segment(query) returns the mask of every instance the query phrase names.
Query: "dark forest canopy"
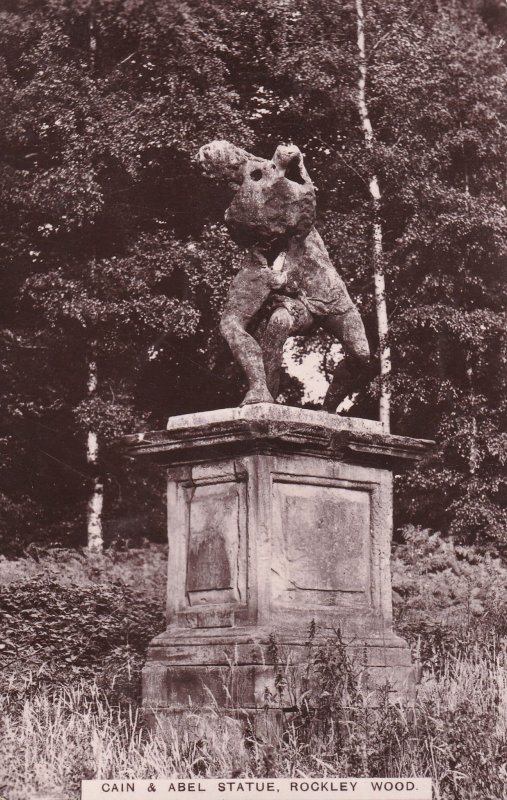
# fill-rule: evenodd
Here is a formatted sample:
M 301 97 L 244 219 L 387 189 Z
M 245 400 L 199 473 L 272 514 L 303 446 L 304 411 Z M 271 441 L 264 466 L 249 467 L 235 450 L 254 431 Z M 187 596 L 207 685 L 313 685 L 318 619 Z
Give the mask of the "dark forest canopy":
M 208 140 L 223 137 L 268 158 L 279 142 L 297 142 L 318 188 L 318 227 L 365 320 L 374 350 L 376 333 L 371 266 L 371 210 L 367 176 L 375 171 L 381 184 L 387 294 L 393 362 L 393 432 L 438 440 L 438 452 L 431 462 L 398 480 L 397 524 L 410 522 L 506 552 L 507 487 L 505 481 L 506 358 L 504 305 L 507 244 L 505 177 L 507 10 L 501 0 L 365 0 L 368 103 L 376 140 L 372 153 L 365 150 L 357 106 L 358 61 L 355 0 L 45 0 L 2 2 L 0 15 L 1 167 L 1 317 L 3 397 L 0 476 L 3 513 L 0 528 L 4 553 L 32 541 L 83 545 L 91 472 L 86 460 L 86 432 L 97 432 L 105 484 L 106 537 L 151 535 L 157 524 L 146 510 L 161 506 L 160 485 L 153 476 L 133 474 L 110 445 L 116 436 L 142 427 L 162 427 L 168 414 L 236 405 L 241 396 L 241 380 L 218 333 L 218 321 L 237 253 L 221 224 L 226 199 L 198 173 L 195 151 Z M 355 415 L 377 416 L 374 384 L 348 412 Z M 98 391 L 88 392 L 90 360 L 98 365 Z M 298 382 L 285 378 L 286 398 L 300 398 Z M 312 345 L 324 351 L 330 344 L 322 340 Z

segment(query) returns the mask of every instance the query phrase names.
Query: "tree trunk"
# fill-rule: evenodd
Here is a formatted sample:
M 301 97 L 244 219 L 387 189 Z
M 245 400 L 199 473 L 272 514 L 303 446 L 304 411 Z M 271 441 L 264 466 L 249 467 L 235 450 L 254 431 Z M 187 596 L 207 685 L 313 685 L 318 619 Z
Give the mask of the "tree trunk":
M 87 436 L 87 461 L 92 466 L 93 474 L 93 488 L 87 504 L 87 545 L 89 553 L 100 554 L 103 550 L 102 512 L 103 508 L 103 481 L 99 471 L 99 450 L 97 432 L 89 430 Z M 90 359 L 88 363 L 88 381 L 87 385 L 89 398 L 97 392 L 98 381 L 97 364 L 95 360 Z
M 95 27 L 95 22 L 94 5 L 92 5 L 90 9 L 89 16 L 89 66 L 91 74 L 95 75 L 96 61 L 97 41 Z
M 93 488 L 87 504 L 87 547 L 89 553 L 99 554 L 103 552 L 103 536 L 102 519 L 104 487 L 102 478 L 99 472 L 99 447 L 97 433 L 89 429 L 87 436 L 87 462 L 92 466 L 93 474 Z M 91 4 L 89 15 L 89 66 L 91 75 L 95 76 L 96 64 L 97 40 L 96 36 L 94 3 Z M 97 362 L 91 357 L 88 362 L 88 380 L 87 385 L 89 398 L 97 392 L 98 380 Z
M 467 375 L 469 386 L 469 400 L 471 409 L 470 432 L 469 461 L 469 471 L 472 476 L 475 474 L 479 465 L 478 436 L 476 410 L 476 401 L 474 387 L 474 377 L 473 368 L 471 365 L 471 358 L 467 355 Z
M 378 180 L 376 174 L 370 174 L 369 188 L 373 211 L 373 243 L 372 252 L 373 256 L 374 290 L 379 341 L 380 378 L 379 418 L 387 432 L 390 428 L 390 404 L 391 396 L 389 384 L 389 378 L 391 371 L 391 356 L 388 344 L 388 323 L 384 274 L 383 267 L 384 256 L 383 249 L 383 236 L 380 218 L 380 208 L 381 194 Z M 366 149 L 373 151 L 373 132 L 366 99 L 367 62 L 365 45 L 364 24 L 364 14 L 362 0 L 356 0 L 357 36 L 357 43 L 359 55 L 358 105 Z
M 469 458 L 469 472 L 473 477 L 479 465 L 479 456 L 477 438 L 478 436 L 476 410 L 476 401 L 474 387 L 474 372 L 470 353 L 466 354 L 467 376 L 469 387 L 469 399 L 471 410 L 470 441 Z M 465 159 L 464 164 L 464 192 L 468 201 L 470 197 L 469 177 L 467 164 Z M 460 129 L 462 127 L 460 122 Z

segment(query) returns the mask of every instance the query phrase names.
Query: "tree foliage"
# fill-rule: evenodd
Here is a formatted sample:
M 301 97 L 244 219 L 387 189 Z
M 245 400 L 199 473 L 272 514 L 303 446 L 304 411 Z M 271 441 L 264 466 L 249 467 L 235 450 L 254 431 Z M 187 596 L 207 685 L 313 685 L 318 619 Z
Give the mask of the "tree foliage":
M 318 226 L 363 315 L 372 344 L 376 345 L 370 247 L 371 213 L 366 176 L 377 173 L 381 184 L 386 276 L 391 330 L 393 431 L 438 440 L 436 458 L 398 481 L 398 520 L 444 530 L 463 540 L 505 548 L 505 403 L 504 278 L 507 245 L 505 199 L 506 12 L 499 0 L 429 2 L 369 0 L 365 4 L 369 107 L 376 136 L 373 151 L 365 151 L 357 110 L 357 53 L 354 2 L 328 0 L 192 0 L 25 0 L 4 4 L 0 37 L 0 90 L 4 112 L 1 130 L 2 369 L 5 387 L 1 474 L 5 513 L 0 532 L 6 541 L 80 539 L 90 477 L 85 460 L 85 435 L 90 426 L 100 434 L 110 537 L 115 533 L 115 521 L 156 505 L 155 479 L 133 473 L 106 444 L 120 433 L 142 426 L 161 426 L 167 414 L 237 404 L 241 380 L 218 334 L 217 324 L 237 255 L 220 222 L 228 195 L 205 182 L 194 156 L 201 143 L 224 137 L 268 157 L 281 140 L 299 144 L 319 191 Z M 375 383 L 355 401 L 350 413 L 375 416 Z M 99 389 L 92 399 L 86 395 L 86 362 L 92 356 L 98 361 Z M 143 534 L 154 524 L 147 510 Z M 297 397 L 297 387 L 287 385 L 288 396 Z

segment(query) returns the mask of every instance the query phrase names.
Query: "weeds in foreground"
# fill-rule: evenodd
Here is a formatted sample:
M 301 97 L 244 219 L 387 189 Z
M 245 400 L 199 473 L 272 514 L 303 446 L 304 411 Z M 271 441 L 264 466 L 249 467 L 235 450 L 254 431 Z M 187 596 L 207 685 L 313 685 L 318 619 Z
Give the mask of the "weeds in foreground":
M 439 660 L 437 671 L 426 670 L 413 704 L 395 700 L 387 685 L 373 692 L 366 690 L 368 671 L 365 662 L 351 660 L 350 652 L 338 630 L 334 640 L 317 643 L 311 630 L 306 672 L 299 694 L 287 669 L 282 673 L 282 662 L 275 643 L 271 643 L 279 694 L 291 703 L 291 713 L 287 716 L 279 754 L 280 760 L 274 774 L 319 774 L 318 765 L 329 774 L 356 777 L 414 776 L 433 778 L 437 800 L 500 800 L 507 797 L 507 650 L 494 635 L 458 654 L 450 652 Z
M 507 663 L 505 651 L 496 654 L 478 649 L 465 658 L 450 658 L 439 674 L 423 679 L 414 707 L 390 701 L 386 693 L 383 702 L 374 706 L 358 687 L 355 700 L 349 693 L 346 705 L 340 706 L 336 694 L 333 722 L 328 725 L 304 726 L 297 710 L 276 739 L 269 743 L 247 738 L 240 742 L 221 725 L 220 733 L 194 742 L 172 731 L 166 738 L 146 731 L 135 706 L 113 707 L 99 689 L 82 684 L 73 688 L 28 690 L 22 709 L 18 699 L 11 705 L 8 696 L 2 702 L 0 785 L 10 800 L 23 800 L 40 795 L 71 800 L 79 797 L 79 782 L 82 778 L 127 779 L 208 776 L 334 776 L 428 776 L 435 781 L 437 800 L 500 800 L 504 795 L 507 776 Z

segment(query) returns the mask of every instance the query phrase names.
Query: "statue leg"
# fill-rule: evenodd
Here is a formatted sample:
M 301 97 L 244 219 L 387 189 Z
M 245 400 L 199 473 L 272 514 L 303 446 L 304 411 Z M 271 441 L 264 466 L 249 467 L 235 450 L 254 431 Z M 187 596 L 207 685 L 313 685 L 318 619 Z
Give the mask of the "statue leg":
M 274 403 L 273 397 L 268 390 L 262 350 L 259 344 L 246 330 L 248 324 L 259 310 L 269 295 L 271 290 L 265 277 L 260 270 L 250 266 L 240 270 L 234 278 L 230 288 L 224 312 L 220 324 L 220 332 L 227 342 L 236 361 L 241 367 L 247 379 L 248 385 L 248 390 L 241 404 L 264 402 Z
M 268 388 L 275 399 L 279 393 L 280 374 L 283 355 L 284 344 L 289 336 L 307 334 L 312 330 L 314 323 L 314 318 L 304 303 L 297 298 L 274 294 L 271 301 L 276 305 L 270 317 L 259 338 L 262 348 Z
M 283 348 L 285 343 L 293 328 L 294 322 L 292 317 L 287 308 L 282 306 L 274 310 L 262 335 L 261 344 L 264 357 L 264 363 L 268 389 L 275 400 L 279 393 L 280 373 L 283 355 Z
M 330 316 L 321 321 L 322 328 L 337 338 L 343 347 L 345 357 L 337 366 L 323 404 L 324 409 L 331 413 L 335 413 L 337 408 L 346 397 L 363 386 L 369 376 L 370 351 L 363 323 L 356 308 L 352 307 L 343 314 Z

